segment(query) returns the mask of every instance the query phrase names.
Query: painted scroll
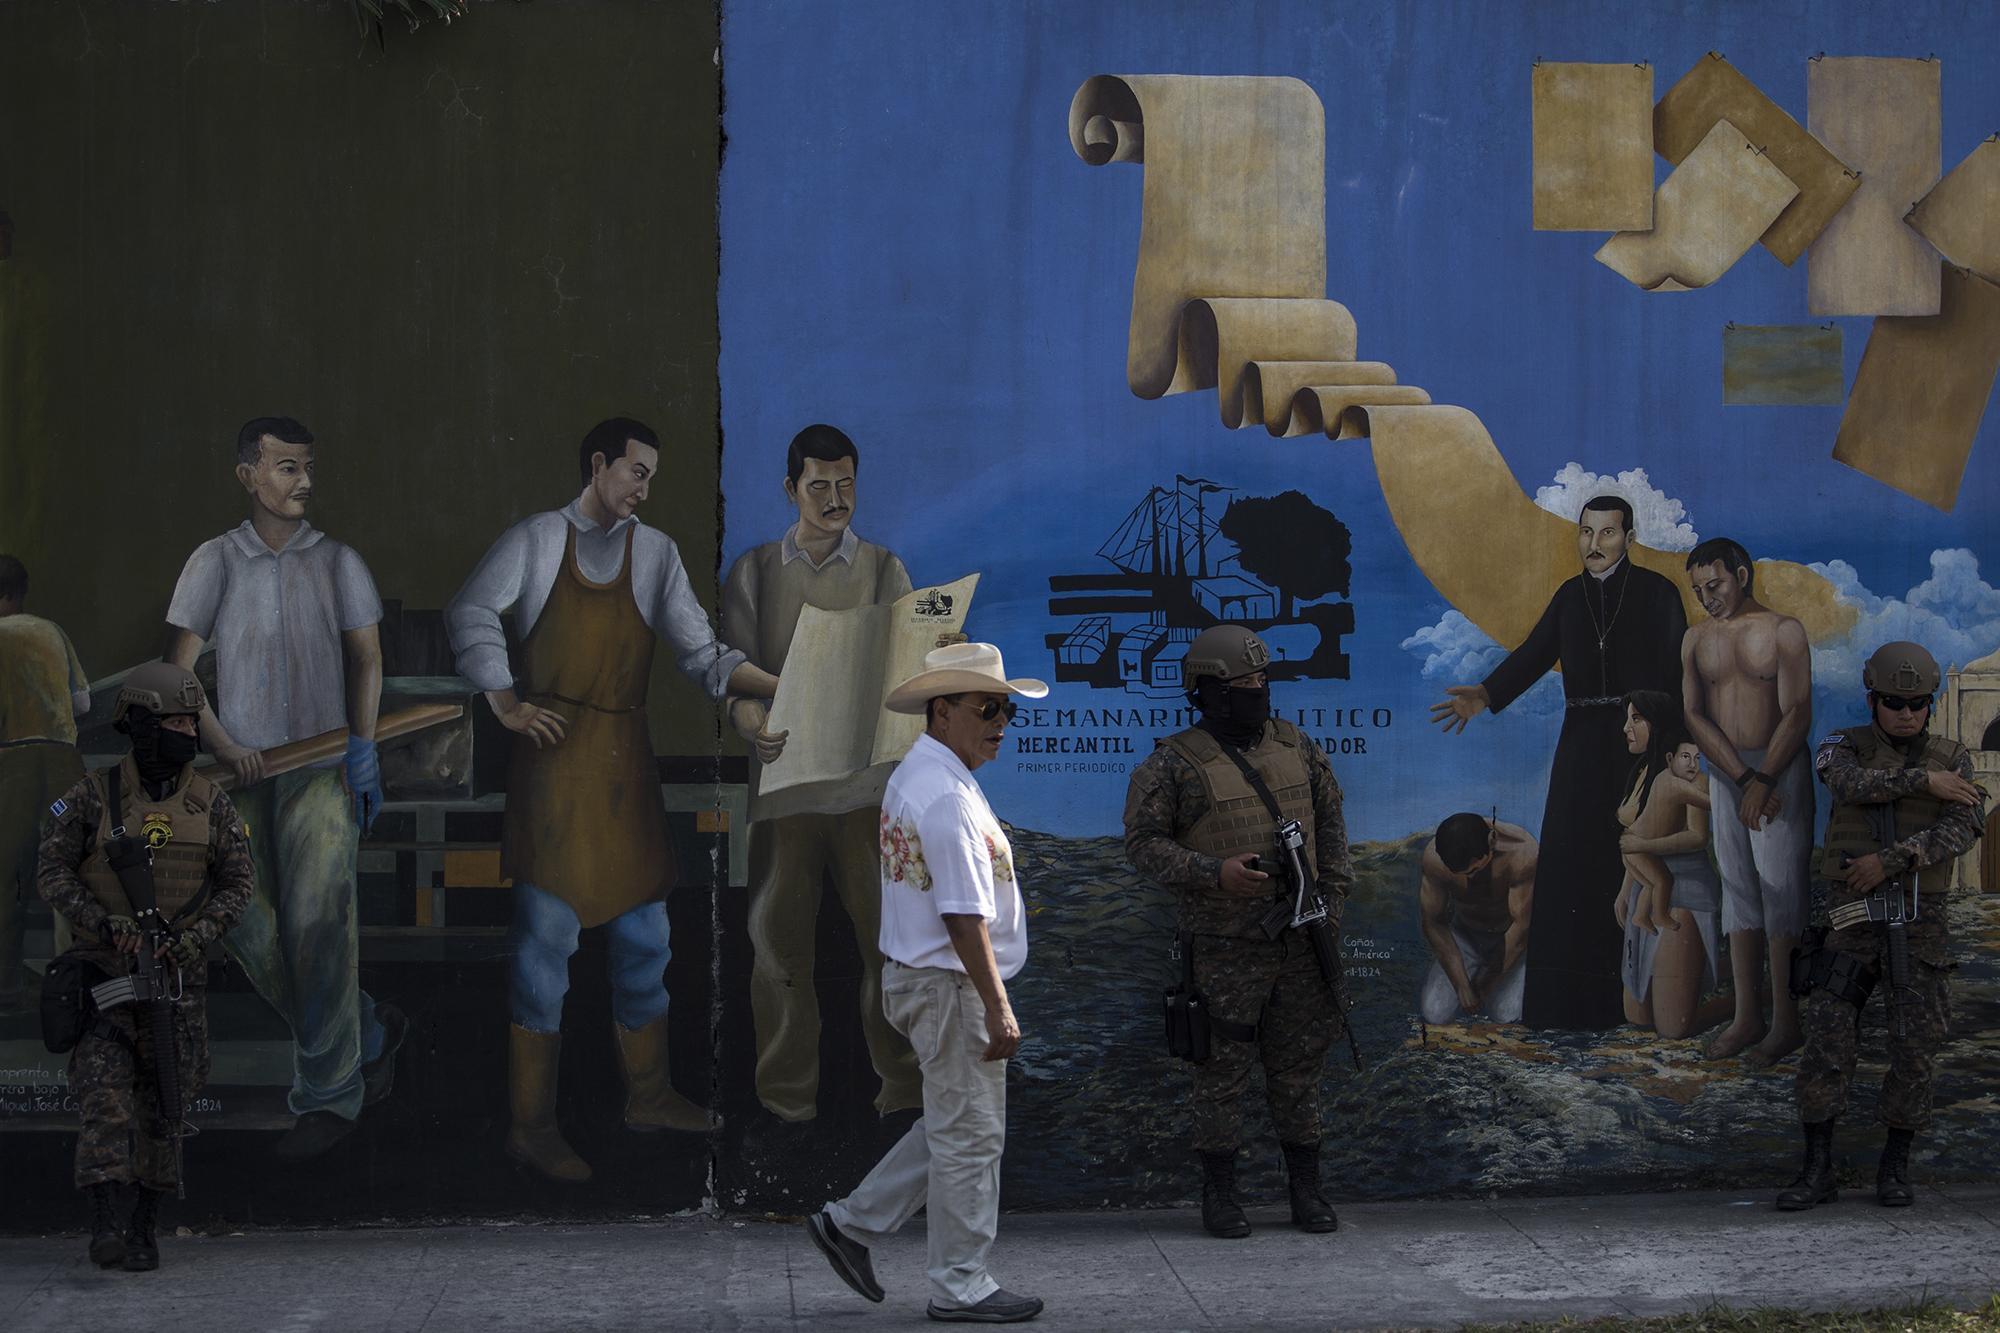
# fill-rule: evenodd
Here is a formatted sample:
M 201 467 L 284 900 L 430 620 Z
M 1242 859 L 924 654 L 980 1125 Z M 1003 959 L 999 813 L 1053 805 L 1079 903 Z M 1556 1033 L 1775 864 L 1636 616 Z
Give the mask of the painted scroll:
M 1969 453 L 2000 369 L 2000 286 L 1971 271 L 1947 265 L 1941 275 L 1941 308 L 1935 316 L 1876 318 L 1842 419 L 1833 458 L 1947 513 L 1954 507 Z
M 1127 382 L 1139 397 L 1217 386 L 1221 416 L 1230 427 L 1263 424 L 1271 434 L 1368 439 L 1390 513 L 1423 573 L 1452 605 L 1500 643 L 1520 643 L 1545 607 L 1547 587 L 1574 572 L 1574 522 L 1541 510 L 1520 486 L 1476 415 L 1463 408 L 1433 404 L 1424 389 L 1398 383 L 1392 366 L 1356 359 L 1356 325 L 1345 307 L 1324 297 L 1324 126 L 1316 96 L 1297 80 L 1099 75 L 1081 85 L 1070 107 L 1071 146 L 1089 165 L 1144 164 L 1144 206 L 1133 296 Z M 1791 562 L 1759 561 L 1758 583 L 1819 642 L 1846 632 L 1856 617 L 1821 575 Z M 1685 586 L 1684 556 L 1633 545 L 1631 558 Z M 1268 274 L 1243 260 L 1252 253 L 1272 257 Z
M 1581 231 L 1643 231 L 1653 228 L 1653 156 L 1652 133 L 1653 71 L 1649 65 L 1551 62 L 1536 64 L 1532 71 L 1533 227 L 1538 230 Z
M 1850 198 L 1861 183 L 1856 174 L 1720 55 L 1711 51 L 1671 88 L 1654 109 L 1654 144 L 1660 155 L 1677 165 L 1693 152 L 1720 120 L 1727 120 L 1766 152 L 1773 164 L 1798 186 L 1799 193 L 1761 237 L 1761 243 L 1784 264 L 1791 265 Z
M 1940 66 L 1936 60 L 1823 57 L 1807 63 L 1809 131 L 1861 176 L 1858 190 L 1811 244 L 1808 265 L 1808 309 L 1815 316 L 1882 315 L 1913 316 L 1939 313 L 1939 256 L 1926 239 L 1903 222 L 1912 205 L 1937 183 L 1941 170 Z
M 1145 163 L 1140 267 L 1134 281 L 1127 377 L 1134 393 L 1144 399 L 1215 386 L 1213 364 L 1197 367 L 1182 359 L 1179 329 L 1183 307 L 1196 298 L 1267 298 L 1259 311 L 1242 309 L 1243 322 L 1230 328 L 1232 349 L 1271 342 L 1273 350 L 1251 353 L 1243 359 L 1298 359 L 1287 340 L 1303 320 L 1337 321 L 1346 311 L 1301 314 L 1282 305 L 1286 298 L 1327 307 L 1324 231 L 1324 115 L 1317 93 L 1297 79 L 1151 75 L 1091 78 L 1080 87 L 1070 106 L 1069 135 L 1076 154 L 1092 164 Z M 1352 350 L 1327 352 L 1328 359 L 1350 359 Z
M 1707 286 L 1722 276 L 1767 230 L 1799 192 L 1798 187 L 1728 120 L 1719 120 L 1660 187 L 1654 204 L 1654 230 L 1618 233 L 1599 248 L 1594 257 L 1646 291 L 1684 291 Z

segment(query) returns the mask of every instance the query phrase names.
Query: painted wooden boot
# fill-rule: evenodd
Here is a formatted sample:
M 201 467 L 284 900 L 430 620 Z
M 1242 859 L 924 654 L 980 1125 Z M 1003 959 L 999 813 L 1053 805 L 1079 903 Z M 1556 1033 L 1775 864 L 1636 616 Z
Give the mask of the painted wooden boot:
M 624 1126 L 639 1133 L 666 1130 L 702 1133 L 712 1126 L 709 1110 L 684 1096 L 671 1085 L 668 1058 L 668 1021 L 665 1015 L 636 1030 L 614 1024 L 628 1096 L 624 1114 Z

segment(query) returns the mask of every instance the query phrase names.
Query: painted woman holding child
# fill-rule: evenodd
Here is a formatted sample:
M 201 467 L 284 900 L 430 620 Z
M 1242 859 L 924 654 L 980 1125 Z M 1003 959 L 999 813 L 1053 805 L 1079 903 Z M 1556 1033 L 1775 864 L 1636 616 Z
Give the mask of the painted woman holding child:
M 1677 1040 L 1714 1024 L 1730 1013 L 1726 996 L 1702 1006 L 1701 995 L 1714 987 L 1718 973 L 1720 884 L 1709 858 L 1709 798 L 1707 777 L 1700 772 L 1697 747 L 1687 734 L 1678 701 L 1664 691 L 1638 690 L 1626 695 L 1624 734 L 1629 751 L 1639 756 L 1616 816 L 1626 831 L 1619 840 L 1625 872 L 1613 908 L 1623 933 L 1624 1012 L 1628 1023 L 1651 1027 L 1663 1037 Z

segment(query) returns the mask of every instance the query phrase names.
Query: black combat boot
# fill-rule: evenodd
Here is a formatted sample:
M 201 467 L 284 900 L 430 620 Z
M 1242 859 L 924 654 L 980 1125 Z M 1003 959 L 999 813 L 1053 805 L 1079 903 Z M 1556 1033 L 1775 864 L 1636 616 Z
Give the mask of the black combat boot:
M 1338 1222 L 1336 1213 L 1322 1193 L 1320 1173 L 1320 1150 L 1318 1145 L 1281 1144 L 1287 1170 L 1293 1224 L 1310 1234 L 1337 1231 Z
M 161 1193 L 141 1184 L 136 1186 L 136 1197 L 129 1224 L 124 1237 L 124 1270 L 134 1272 L 157 1270 L 159 1262 L 156 1234 L 157 1210 Z
M 92 1234 L 89 1246 L 89 1258 L 98 1266 L 108 1268 L 120 1265 L 125 1257 L 125 1244 L 116 1222 L 114 1187 L 108 1183 L 97 1183 L 88 1187 L 92 1213 Z
M 1831 1158 L 1834 1120 L 1803 1123 L 1807 1148 L 1801 1174 L 1777 1196 L 1776 1207 L 1783 1211 L 1799 1211 L 1808 1210 L 1819 1204 L 1833 1202 L 1838 1198 Z
M 1246 1216 L 1234 1198 L 1235 1153 L 1200 1153 L 1204 1177 L 1202 1196 L 1202 1219 L 1204 1227 L 1211 1235 L 1224 1238 L 1240 1238 L 1250 1235 L 1251 1228 Z
M 1880 1205 L 1892 1207 L 1905 1207 L 1914 1204 L 1914 1191 L 1907 1179 L 1908 1159 L 1914 1136 L 1913 1130 L 1890 1127 L 1878 1168 L 1876 1183 L 1876 1195 Z

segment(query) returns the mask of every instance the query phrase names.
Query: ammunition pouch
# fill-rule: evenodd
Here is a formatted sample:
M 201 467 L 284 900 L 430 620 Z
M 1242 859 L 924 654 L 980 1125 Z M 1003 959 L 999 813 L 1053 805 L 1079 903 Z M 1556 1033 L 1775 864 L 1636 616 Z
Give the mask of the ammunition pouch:
M 1164 992 L 1163 1002 L 1167 1047 L 1170 1055 L 1197 1064 L 1204 1063 L 1211 1057 L 1213 1036 L 1251 1044 L 1259 1039 L 1259 1028 L 1254 1024 L 1243 1024 L 1215 1017 L 1195 985 L 1193 961 L 1193 934 L 1183 931 L 1176 938 L 1176 950 L 1180 963 L 1180 976 L 1177 984 Z
M 1826 928 L 1816 927 L 1807 931 L 1802 944 L 1793 949 L 1790 989 L 1795 998 L 1803 998 L 1815 990 L 1821 990 L 1860 1009 L 1865 1005 L 1880 978 L 1880 970 L 1857 955 L 1825 946 Z
M 72 949 L 51 960 L 44 973 L 40 998 L 40 1021 L 45 1048 L 52 1053 L 60 1054 L 70 1052 L 100 1022 L 91 992 L 93 988 L 110 980 L 109 974 L 100 966 L 84 957 L 78 950 Z

